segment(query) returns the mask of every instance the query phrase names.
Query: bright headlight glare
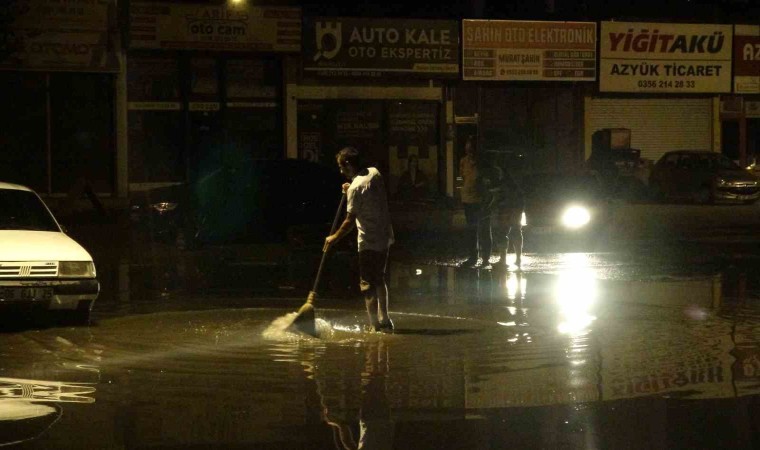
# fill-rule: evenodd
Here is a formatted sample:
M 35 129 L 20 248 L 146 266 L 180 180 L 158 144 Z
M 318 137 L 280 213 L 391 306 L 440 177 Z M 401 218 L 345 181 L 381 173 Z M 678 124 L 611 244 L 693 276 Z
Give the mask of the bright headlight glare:
M 94 264 L 89 261 L 64 261 L 59 263 L 59 267 L 58 271 L 59 277 L 89 278 L 92 278 L 96 277 L 96 272 Z
M 574 229 L 580 228 L 586 225 L 590 222 L 590 214 L 587 208 L 579 206 L 571 206 L 565 210 L 562 216 L 562 222 L 564 226 Z
M 178 207 L 177 203 L 169 202 L 157 202 L 159 203 L 154 203 L 149 206 L 156 211 L 161 213 L 165 212 L 172 211 Z

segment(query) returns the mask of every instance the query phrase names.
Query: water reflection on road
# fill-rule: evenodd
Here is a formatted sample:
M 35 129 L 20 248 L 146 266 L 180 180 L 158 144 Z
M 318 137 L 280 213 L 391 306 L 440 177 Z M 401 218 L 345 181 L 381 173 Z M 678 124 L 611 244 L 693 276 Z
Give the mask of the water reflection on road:
M 322 333 L 319 339 L 265 332 L 279 318 L 302 302 L 304 297 L 251 298 L 246 288 L 205 292 L 188 284 L 149 290 L 128 264 L 115 271 L 96 313 L 96 324 L 89 328 L 54 328 L 0 334 L 0 416 L 0 438 L 7 442 L 29 439 L 38 448 L 123 448 L 199 446 L 305 448 L 499 448 L 519 442 L 523 448 L 677 447 L 700 443 L 750 448 L 754 432 L 749 418 L 758 411 L 760 383 L 760 309 L 752 276 L 739 271 L 685 273 L 651 268 L 645 276 L 602 254 L 533 255 L 522 271 L 471 271 L 452 267 L 393 264 L 390 279 L 397 330 L 393 335 L 364 332 L 361 305 L 355 300 L 321 298 L 317 306 Z M 704 427 L 718 417 L 728 417 L 724 428 Z

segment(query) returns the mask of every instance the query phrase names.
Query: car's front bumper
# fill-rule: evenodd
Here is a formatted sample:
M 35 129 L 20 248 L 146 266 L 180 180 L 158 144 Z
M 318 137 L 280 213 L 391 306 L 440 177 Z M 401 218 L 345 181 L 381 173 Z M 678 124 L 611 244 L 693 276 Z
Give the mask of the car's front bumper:
M 22 307 L 27 306 L 51 310 L 74 310 L 91 309 L 99 294 L 100 285 L 97 279 L 62 280 L 6 280 L 0 280 L 0 307 Z
M 760 197 L 760 187 L 756 186 L 716 186 L 714 197 L 715 201 L 738 202 L 750 202 L 758 200 Z

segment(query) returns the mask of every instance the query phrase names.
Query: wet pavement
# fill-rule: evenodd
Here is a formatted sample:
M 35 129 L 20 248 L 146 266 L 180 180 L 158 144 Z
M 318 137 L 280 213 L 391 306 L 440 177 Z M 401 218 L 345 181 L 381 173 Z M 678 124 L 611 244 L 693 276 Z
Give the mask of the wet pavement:
M 366 332 L 361 302 L 337 273 L 354 273 L 353 253 L 334 254 L 317 307 L 319 339 L 284 333 L 281 324 L 304 302 L 319 255 L 312 252 L 282 253 L 276 248 L 244 247 L 187 252 L 171 246 L 136 247 L 104 238 L 90 241 L 103 287 L 89 328 L 53 323 L 7 329 L 0 334 L 0 445 L 16 442 L 20 448 L 82 449 L 181 448 L 341 449 L 348 448 L 408 449 L 585 448 L 757 448 L 760 443 L 760 289 L 754 248 L 655 243 L 606 252 L 526 254 L 523 269 L 470 270 L 458 268 L 454 243 L 432 256 L 410 246 L 397 249 L 390 271 L 391 309 L 397 330 L 390 334 Z

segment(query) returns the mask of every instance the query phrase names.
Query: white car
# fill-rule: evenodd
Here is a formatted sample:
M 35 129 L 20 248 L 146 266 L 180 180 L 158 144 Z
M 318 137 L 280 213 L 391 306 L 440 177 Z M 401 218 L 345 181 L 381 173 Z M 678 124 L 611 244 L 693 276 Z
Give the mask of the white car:
M 100 287 L 92 257 L 83 247 L 63 232 L 61 227 L 41 198 L 32 190 L 24 186 L 0 182 L 0 308 L 25 311 L 54 311 L 69 315 L 81 322 L 87 322 L 93 305 L 99 293 Z

